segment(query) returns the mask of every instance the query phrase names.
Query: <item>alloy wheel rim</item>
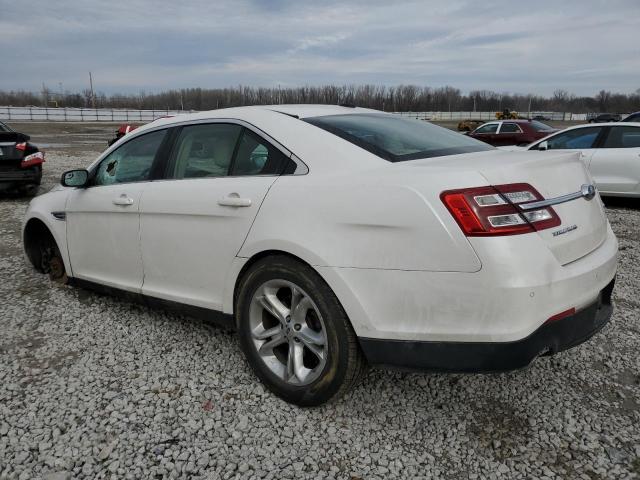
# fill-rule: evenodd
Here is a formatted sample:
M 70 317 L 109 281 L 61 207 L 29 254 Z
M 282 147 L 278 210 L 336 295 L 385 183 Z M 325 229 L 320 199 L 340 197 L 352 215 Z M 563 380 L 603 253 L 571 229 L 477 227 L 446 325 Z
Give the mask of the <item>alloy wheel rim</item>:
M 285 382 L 295 385 L 307 385 L 316 380 L 321 374 L 326 364 L 328 347 L 325 324 L 318 308 L 309 295 L 297 285 L 290 281 L 275 279 L 264 283 L 254 291 L 250 306 L 249 318 L 251 341 L 259 356 L 272 373 Z

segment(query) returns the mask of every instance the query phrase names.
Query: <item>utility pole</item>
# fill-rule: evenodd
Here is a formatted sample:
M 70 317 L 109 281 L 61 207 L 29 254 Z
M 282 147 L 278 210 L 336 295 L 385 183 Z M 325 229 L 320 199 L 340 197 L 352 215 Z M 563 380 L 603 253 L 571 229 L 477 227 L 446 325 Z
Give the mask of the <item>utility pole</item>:
M 90 71 L 89 72 L 90 90 L 91 102 L 92 108 L 96 109 L 95 108 L 95 96 L 93 88 L 92 75 Z

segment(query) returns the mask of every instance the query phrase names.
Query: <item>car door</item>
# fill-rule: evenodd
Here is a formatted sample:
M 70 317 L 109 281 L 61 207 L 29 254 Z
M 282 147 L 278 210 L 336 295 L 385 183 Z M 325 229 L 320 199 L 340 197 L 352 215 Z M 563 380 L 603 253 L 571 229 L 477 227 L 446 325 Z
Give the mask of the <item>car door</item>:
M 494 145 L 499 125 L 499 122 L 491 122 L 483 125 L 476 129 L 470 136 L 477 139 L 489 144 Z
M 582 160 L 588 165 L 597 145 L 603 137 L 605 130 L 610 127 L 597 126 L 592 127 L 585 127 L 566 130 L 546 138 L 532 145 L 528 150 L 540 150 L 540 146 L 546 145 L 546 150 L 563 150 L 569 152 L 579 152 Z
M 610 126 L 606 137 L 599 148 L 597 148 L 590 162 L 590 169 L 600 191 L 604 193 L 640 194 L 640 126 L 625 125 L 615 126 Z
M 177 137 L 166 170 L 166 180 L 151 183 L 144 191 L 141 208 L 141 239 L 144 273 L 143 294 L 154 297 L 221 311 L 226 277 L 233 261 L 245 239 L 256 215 L 270 187 L 291 160 L 288 156 L 248 129 L 238 124 L 220 122 L 183 126 Z
M 80 279 L 139 293 L 142 283 L 143 272 L 139 236 L 139 211 L 141 195 L 152 174 L 152 168 L 168 131 L 163 129 L 135 137 L 119 147 L 104 158 L 91 173 L 91 185 L 87 188 L 78 188 L 71 191 L 66 207 L 67 244 L 73 276 Z
M 493 144 L 496 146 L 501 146 L 516 145 L 523 142 L 519 141 L 519 137 L 522 137 L 523 133 L 521 129 L 516 123 L 512 122 L 502 122 L 498 131 L 495 136 L 495 140 Z

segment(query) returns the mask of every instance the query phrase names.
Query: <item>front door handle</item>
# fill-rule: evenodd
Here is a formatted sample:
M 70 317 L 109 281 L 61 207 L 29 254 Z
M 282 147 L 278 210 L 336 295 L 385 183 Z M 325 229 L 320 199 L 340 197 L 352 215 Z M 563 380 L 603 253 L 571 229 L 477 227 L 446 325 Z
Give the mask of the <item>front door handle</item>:
M 129 206 L 133 205 L 134 201 L 133 199 L 128 196 L 128 195 L 123 193 L 121 196 L 114 199 L 113 202 L 114 205 L 125 206 Z
M 251 199 L 247 198 L 242 198 L 236 193 L 232 193 L 227 196 L 222 198 L 218 200 L 218 205 L 222 206 L 239 207 L 250 207 L 252 203 Z

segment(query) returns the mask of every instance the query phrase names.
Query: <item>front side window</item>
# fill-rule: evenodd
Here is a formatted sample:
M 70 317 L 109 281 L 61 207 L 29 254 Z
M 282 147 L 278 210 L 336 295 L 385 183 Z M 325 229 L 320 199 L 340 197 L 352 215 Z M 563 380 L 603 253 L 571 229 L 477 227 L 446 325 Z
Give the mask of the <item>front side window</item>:
M 493 147 L 474 139 L 424 121 L 404 118 L 389 114 L 351 114 L 335 115 L 307 118 L 304 121 L 323 129 L 380 157 L 391 162 L 482 151 L 494 149 Z
M 93 184 L 99 186 L 120 183 L 127 183 L 145 181 L 149 179 L 151 170 L 155 157 L 166 134 L 167 130 L 160 130 L 136 137 L 118 148 L 101 161 L 97 169 Z
M 640 147 L 640 128 L 628 126 L 622 126 L 618 127 L 612 127 L 609 132 L 606 140 L 603 145 L 603 148 L 636 148 Z
M 476 129 L 474 133 L 483 134 L 487 134 L 496 133 L 498 128 L 499 124 L 495 123 L 491 124 L 486 124 Z
M 513 123 L 503 123 L 500 129 L 500 133 L 520 133 L 522 132 L 520 128 L 517 124 Z
M 548 149 L 586 149 L 593 148 L 595 142 L 602 130 L 602 127 L 592 127 L 590 128 L 581 128 L 568 131 L 549 138 L 546 140 Z
M 220 123 L 189 125 L 183 128 L 176 142 L 172 161 L 169 165 L 168 178 L 178 179 L 212 177 L 218 177 L 228 175 L 235 148 L 242 129 L 239 125 Z
M 254 133 L 244 128 L 237 150 L 236 156 L 234 160 L 231 175 L 235 176 L 252 175 L 271 175 L 283 173 L 283 171 L 290 161 L 283 153 L 266 142 Z

